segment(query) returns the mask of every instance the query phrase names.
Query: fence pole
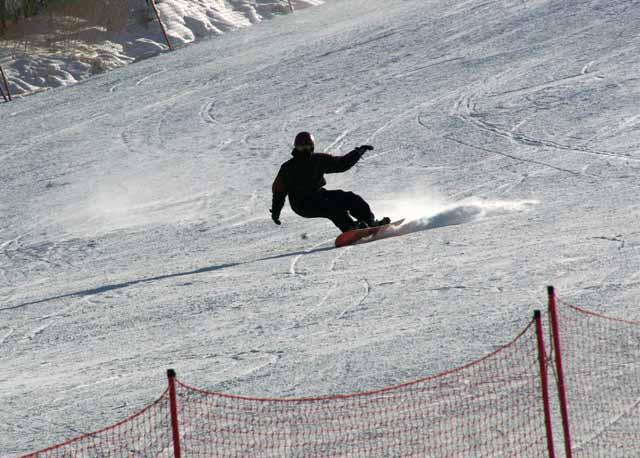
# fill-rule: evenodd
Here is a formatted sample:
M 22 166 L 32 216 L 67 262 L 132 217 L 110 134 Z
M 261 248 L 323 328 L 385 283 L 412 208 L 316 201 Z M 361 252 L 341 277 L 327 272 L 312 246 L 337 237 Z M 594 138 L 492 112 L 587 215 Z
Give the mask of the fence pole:
M 549 458 L 555 458 L 555 454 L 553 438 L 550 403 L 548 387 L 547 361 L 545 352 L 544 337 L 541 318 L 541 312 L 538 310 L 534 310 L 534 319 L 536 323 L 536 330 L 538 349 L 538 355 L 540 368 L 541 384 L 543 400 L 545 421 L 545 425 Z
M 3 98 L 5 102 L 7 102 L 9 101 L 5 94 L 3 89 L 2 88 L 2 84 L 0 84 L 0 94 Z
M 149 0 L 150 3 L 154 11 L 154 13 L 160 25 L 161 30 L 165 39 L 169 49 L 173 51 L 173 48 L 170 42 L 163 23 L 160 17 L 158 10 L 156 6 L 155 0 Z
M 553 346 L 555 350 L 555 361 L 557 376 L 557 384 L 564 437 L 564 442 L 566 458 L 572 458 L 571 442 L 565 386 L 560 343 L 559 326 L 556 307 L 556 301 L 554 287 L 549 285 L 548 290 L 548 303 L 551 326 Z
M 0 65 L 0 73 L 6 89 L 6 97 L 3 91 L 2 96 L 4 97 L 6 102 L 7 101 L 7 97 L 10 102 L 12 99 L 8 82 L 4 71 Z
M 175 384 L 176 372 L 172 369 L 168 369 L 167 373 L 169 389 L 171 420 L 171 426 L 173 437 L 174 458 L 181 458 L 180 438 L 179 431 L 177 401 Z
M 291 2 L 291 0 L 288 0 L 290 11 L 292 14 L 294 11 L 294 10 L 293 6 Z

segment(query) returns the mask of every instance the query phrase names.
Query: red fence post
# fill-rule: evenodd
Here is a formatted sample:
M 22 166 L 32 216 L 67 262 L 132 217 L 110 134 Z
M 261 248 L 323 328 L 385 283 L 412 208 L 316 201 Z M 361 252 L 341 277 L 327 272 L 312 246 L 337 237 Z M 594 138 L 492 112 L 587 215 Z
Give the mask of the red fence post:
M 555 362 L 558 380 L 557 381 L 559 401 L 564 435 L 564 442 L 566 458 L 572 458 L 571 442 L 570 433 L 564 377 L 560 341 L 559 326 L 556 307 L 555 292 L 553 286 L 548 286 L 548 303 L 551 326 L 553 346 L 555 350 Z
M 4 93 L 2 93 L 2 94 L 6 101 L 8 96 L 8 101 L 9 101 L 13 100 L 12 99 L 8 82 L 4 71 L 0 65 L 0 73 L 6 89 L 6 97 Z
M 547 446 L 549 454 L 549 458 L 555 458 L 555 452 L 554 448 L 550 404 L 548 386 L 547 365 L 542 324 L 541 318 L 541 314 L 539 310 L 534 310 L 534 319 L 536 323 L 536 330 L 538 349 L 538 355 L 540 368 L 541 384 L 543 400 L 545 420 L 545 425 L 547 440 Z
M 160 17 L 158 10 L 156 6 L 155 0 L 149 0 L 152 7 L 154 11 L 156 17 L 160 25 L 160 27 L 165 39 L 170 50 L 174 50 L 170 42 L 163 23 Z
M 168 369 L 167 374 L 169 386 L 170 407 L 171 417 L 171 427 L 173 436 L 174 458 L 181 458 L 180 438 L 179 431 L 177 401 L 175 384 L 176 372 L 172 369 Z

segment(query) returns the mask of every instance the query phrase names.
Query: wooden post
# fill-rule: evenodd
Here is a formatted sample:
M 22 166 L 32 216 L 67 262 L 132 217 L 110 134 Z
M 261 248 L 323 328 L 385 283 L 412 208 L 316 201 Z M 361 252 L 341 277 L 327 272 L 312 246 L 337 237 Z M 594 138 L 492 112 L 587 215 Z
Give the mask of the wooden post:
M 176 372 L 172 369 L 168 369 L 167 374 L 169 386 L 169 398 L 170 402 L 171 424 L 173 438 L 174 458 L 181 458 L 180 438 L 179 431 L 177 401 L 175 385 Z
M 159 23 L 164 37 L 169 49 L 173 51 L 173 48 L 170 42 L 163 23 L 160 17 L 158 10 L 156 6 L 155 0 L 149 0 L 150 3 L 154 11 L 156 17 Z
M 7 97 L 10 102 L 12 99 L 8 82 L 4 71 L 0 65 L 0 73 L 6 89 L 6 96 L 3 91 L 2 96 L 4 97 L 6 102 L 7 101 Z

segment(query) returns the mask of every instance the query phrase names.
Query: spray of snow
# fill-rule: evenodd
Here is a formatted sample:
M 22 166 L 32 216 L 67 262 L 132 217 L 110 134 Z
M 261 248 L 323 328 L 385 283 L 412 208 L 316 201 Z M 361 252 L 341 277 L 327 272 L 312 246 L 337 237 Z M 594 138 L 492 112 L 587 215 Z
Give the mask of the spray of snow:
M 403 225 L 406 230 L 408 226 L 412 226 L 415 231 L 462 224 L 478 220 L 482 218 L 489 217 L 516 211 L 524 211 L 539 202 L 533 200 L 511 201 L 488 201 L 477 198 L 471 198 L 445 207 L 435 213 L 410 221 Z
M 445 197 L 440 195 L 432 190 L 418 187 L 415 187 L 406 192 L 395 196 L 391 199 L 383 201 L 376 202 L 374 210 L 377 216 L 388 216 L 393 220 L 397 220 L 403 218 L 406 220 L 414 220 L 419 219 L 427 215 L 433 215 L 444 210 L 448 205 Z
M 496 200 L 487 200 L 476 197 L 471 197 L 454 203 L 448 202 L 445 197 L 429 189 L 420 189 L 379 203 L 376 207 L 378 214 L 388 216 L 393 220 L 404 219 L 404 224 L 397 230 L 406 233 L 466 223 L 511 212 L 525 211 L 540 202 L 533 200 L 520 200 L 516 201 Z
M 72 216 L 64 220 L 64 229 L 68 234 L 79 235 L 94 235 L 153 224 L 175 224 L 191 218 L 199 196 L 194 194 L 186 197 L 169 185 L 163 190 L 158 180 L 147 176 L 132 177 L 122 176 L 104 178 L 95 184 L 85 198 L 73 202 L 63 213 Z

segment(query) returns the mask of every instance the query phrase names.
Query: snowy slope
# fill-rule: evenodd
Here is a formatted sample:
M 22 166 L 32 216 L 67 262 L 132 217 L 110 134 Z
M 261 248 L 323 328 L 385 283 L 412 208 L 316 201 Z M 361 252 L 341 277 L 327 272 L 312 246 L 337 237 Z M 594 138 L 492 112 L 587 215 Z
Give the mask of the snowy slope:
M 75 86 L 0 106 L 3 135 L 0 139 L 0 411 L 0 455 L 12 457 L 121 420 L 163 392 L 165 368 L 172 367 L 190 384 L 244 395 L 299 396 L 373 389 L 447 369 L 483 355 L 511 339 L 530 319 L 532 309 L 543 306 L 545 285 L 554 283 L 561 295 L 586 308 L 639 320 L 639 205 L 637 200 L 640 139 L 638 1 L 518 1 L 342 0 L 312 8 L 126 67 Z M 269 220 L 270 186 L 297 130 L 313 130 L 322 150 L 344 154 L 357 144 L 371 143 L 377 148 L 350 172 L 329 177 L 329 187 L 351 189 L 367 198 L 378 215 L 423 217 L 419 230 L 405 236 L 339 250 L 331 248 L 337 230 L 328 221 L 300 219 L 287 209 L 278 228 Z

